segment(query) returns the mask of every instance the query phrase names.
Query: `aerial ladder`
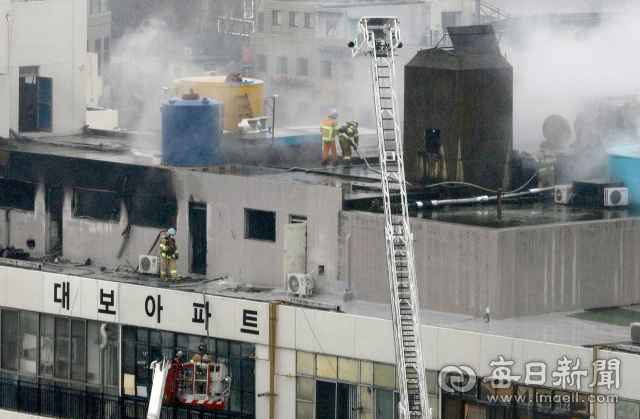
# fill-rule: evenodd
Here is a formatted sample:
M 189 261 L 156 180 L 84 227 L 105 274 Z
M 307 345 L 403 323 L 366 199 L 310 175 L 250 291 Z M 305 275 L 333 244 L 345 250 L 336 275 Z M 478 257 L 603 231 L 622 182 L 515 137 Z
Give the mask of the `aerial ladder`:
M 364 17 L 359 21 L 357 38 L 348 44 L 354 57 L 361 52 L 371 57 L 371 62 L 382 189 L 384 204 L 386 255 L 391 297 L 391 306 L 399 393 L 400 397 L 399 411 L 401 419 L 430 418 L 420 332 L 419 309 L 412 238 L 410 230 L 401 136 L 398 123 L 397 98 L 394 88 L 395 71 L 394 60 L 397 49 L 402 47 L 397 19 L 393 17 Z M 399 190 L 398 197 L 400 202 L 392 207 L 390 185 Z

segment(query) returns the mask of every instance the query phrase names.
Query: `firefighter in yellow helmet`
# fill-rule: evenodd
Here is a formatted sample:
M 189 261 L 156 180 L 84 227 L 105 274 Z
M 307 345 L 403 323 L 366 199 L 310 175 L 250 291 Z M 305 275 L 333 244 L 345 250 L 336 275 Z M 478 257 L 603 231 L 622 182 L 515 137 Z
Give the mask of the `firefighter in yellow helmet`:
M 352 152 L 351 148 L 354 147 L 356 150 L 359 139 L 358 126 L 357 120 L 352 120 L 344 124 L 339 127 L 339 134 L 338 136 L 342 152 L 344 166 L 349 168 L 352 164 L 351 158 Z
M 335 139 L 339 127 L 337 121 L 338 111 L 334 108 L 323 122 L 320 128 L 320 132 L 322 137 L 323 147 L 323 154 L 321 164 L 324 165 L 328 164 L 328 155 L 330 151 L 332 154 L 332 160 L 334 165 L 337 165 L 338 160 L 335 143 Z
M 172 281 L 178 281 L 179 279 L 177 273 L 177 266 L 176 262 L 179 257 L 179 252 L 175 240 L 175 236 L 176 232 L 174 228 L 170 228 L 160 242 L 161 256 L 161 279 L 167 282 L 167 270 L 169 270 Z
M 554 165 L 556 161 L 556 156 L 551 145 L 547 142 L 542 142 L 539 151 L 535 156 L 535 160 L 538 165 L 538 187 L 540 188 L 554 186 L 555 184 L 555 170 Z

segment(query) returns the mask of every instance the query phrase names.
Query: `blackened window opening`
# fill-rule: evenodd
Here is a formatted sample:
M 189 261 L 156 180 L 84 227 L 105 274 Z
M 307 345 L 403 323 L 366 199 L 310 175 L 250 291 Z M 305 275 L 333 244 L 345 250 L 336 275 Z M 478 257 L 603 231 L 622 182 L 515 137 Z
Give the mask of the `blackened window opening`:
M 129 217 L 129 223 L 133 225 L 166 229 L 175 226 L 177 215 L 177 200 L 171 196 L 159 197 L 140 195 L 133 195 L 131 198 L 131 207 Z
M 245 209 L 245 238 L 250 239 L 263 240 L 275 242 L 276 240 L 276 212 L 249 209 Z
M 34 211 L 35 191 L 34 184 L 31 183 L 8 179 L 0 179 L 0 207 L 13 208 L 28 211 Z
M 76 188 L 74 190 L 73 213 L 75 217 L 85 217 L 105 221 L 118 221 L 120 213 L 120 200 L 119 195 L 113 192 L 94 190 Z

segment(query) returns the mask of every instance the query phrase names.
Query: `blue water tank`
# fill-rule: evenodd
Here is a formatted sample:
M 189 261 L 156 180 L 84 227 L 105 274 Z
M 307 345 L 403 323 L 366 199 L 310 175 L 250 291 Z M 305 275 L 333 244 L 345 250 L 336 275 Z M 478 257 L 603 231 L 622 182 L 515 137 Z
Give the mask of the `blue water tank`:
M 613 180 L 622 181 L 629 190 L 629 204 L 634 205 L 640 205 L 640 146 L 635 145 L 631 146 L 624 146 L 611 148 L 607 150 L 608 160 L 607 174 L 609 179 Z
M 208 98 L 201 98 L 195 93 L 185 93 L 181 99 L 177 97 L 164 102 L 161 109 L 162 113 L 162 163 L 169 166 L 186 167 L 201 167 L 217 165 L 220 161 L 219 150 L 224 124 L 223 117 L 224 113 L 223 104 Z

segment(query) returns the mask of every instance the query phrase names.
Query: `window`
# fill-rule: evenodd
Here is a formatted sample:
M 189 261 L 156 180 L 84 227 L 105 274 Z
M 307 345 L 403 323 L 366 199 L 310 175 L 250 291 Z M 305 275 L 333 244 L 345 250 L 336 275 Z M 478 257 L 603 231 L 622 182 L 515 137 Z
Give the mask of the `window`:
M 259 55 L 256 55 L 256 61 L 257 71 L 266 72 L 267 70 L 267 57 L 264 55 L 257 54 Z
M 308 74 L 308 59 L 301 58 L 297 58 L 297 75 L 302 76 L 307 76 Z
M 28 211 L 34 211 L 35 195 L 35 188 L 33 183 L 24 182 L 16 180 L 6 179 L 0 179 L 0 207 L 11 208 Z
M 355 411 L 359 410 L 363 416 L 372 419 L 397 419 L 398 394 L 395 390 L 395 366 L 361 360 L 316 354 L 299 351 L 296 357 L 296 417 L 300 419 L 327 418 L 335 419 L 355 417 Z
M 353 63 L 348 62 L 344 62 L 343 65 L 343 79 L 348 80 L 353 80 L 354 78 L 354 67 Z
M 276 212 L 249 209 L 245 209 L 245 239 L 252 239 L 269 241 L 274 242 L 276 241 Z
M 198 351 L 198 346 L 204 343 L 213 362 L 226 364 L 232 378 L 228 404 L 222 414 L 235 417 L 242 413 L 244 417 L 252 417 L 255 413 L 255 362 L 253 358 L 255 350 L 253 344 L 214 338 L 160 331 L 151 329 L 122 326 L 122 333 L 123 349 L 122 353 L 123 387 L 123 394 L 129 396 L 148 397 L 151 390 L 151 372 L 148 365 L 151 361 L 165 357 L 172 359 L 179 350 L 185 354 L 186 360 L 190 360 Z M 227 411 L 236 412 L 233 416 Z
M 289 15 L 289 26 L 292 27 L 297 27 L 298 25 L 298 13 L 296 12 L 290 12 Z
M 34 132 L 43 131 L 52 132 L 52 100 L 53 78 L 41 77 L 38 74 L 39 70 L 38 66 L 19 67 L 19 126 L 18 128 L 20 132 Z
M 329 37 L 337 37 L 338 35 L 337 31 L 338 23 L 337 21 L 328 21 L 330 20 L 326 21 L 326 36 Z
M 264 12 L 263 14 L 262 12 L 257 14 L 257 32 L 264 32 Z
M 175 225 L 177 214 L 177 202 L 175 197 L 160 197 L 140 195 L 133 195 L 131 199 L 131 207 L 129 211 L 129 223 L 133 225 L 137 225 L 156 228 L 167 229 Z
M 272 13 L 272 25 L 281 25 L 281 11 L 277 10 L 273 10 Z
M 304 14 L 305 22 L 305 28 L 314 28 L 315 24 L 314 14 L 312 13 L 306 13 Z
M 287 57 L 277 57 L 277 67 L 276 72 L 282 74 L 287 74 L 287 68 L 288 64 L 287 61 Z
M 120 217 L 120 200 L 119 195 L 113 192 L 94 190 L 75 188 L 73 199 L 73 213 L 74 217 L 80 218 L 84 217 L 104 221 L 118 221 Z
M 24 311 L 2 309 L 0 313 L 2 326 L 1 333 L 3 345 L 1 359 L 3 369 L 19 372 L 21 380 L 39 377 L 54 385 L 69 386 L 83 390 L 86 383 L 94 384 L 94 390 L 117 395 L 118 377 L 117 368 L 105 368 L 105 365 L 118 365 L 118 327 L 101 322 Z M 100 334 L 101 328 L 106 333 Z
M 331 78 L 331 61 L 324 61 L 324 60 L 319 63 L 321 64 L 320 69 L 321 77 L 326 78 Z

